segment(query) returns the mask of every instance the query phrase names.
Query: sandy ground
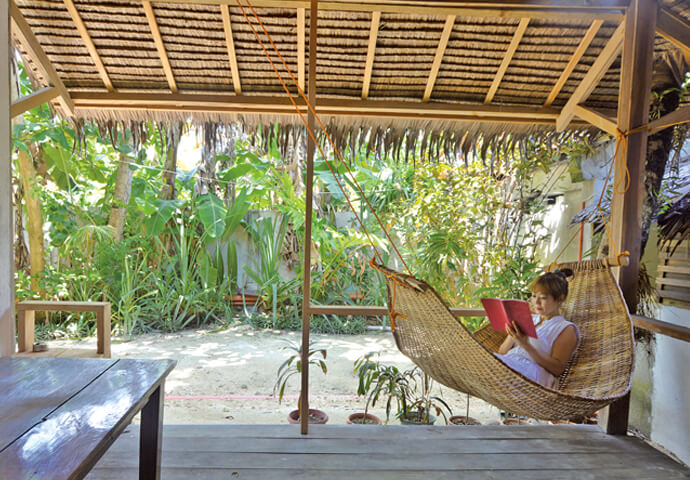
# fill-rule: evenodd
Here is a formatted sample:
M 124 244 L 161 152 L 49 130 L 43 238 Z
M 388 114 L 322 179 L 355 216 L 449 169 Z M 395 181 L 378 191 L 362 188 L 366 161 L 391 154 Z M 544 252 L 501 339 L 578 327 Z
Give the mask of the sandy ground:
M 177 359 L 177 365 L 166 381 L 165 424 L 274 424 L 287 423 L 288 412 L 296 407 L 300 381 L 298 376 L 292 377 L 281 405 L 272 395 L 277 370 L 290 353 L 283 349 L 287 340 L 300 341 L 301 332 L 258 331 L 246 325 L 237 325 L 222 331 L 191 330 L 173 334 L 151 334 L 136 336 L 130 341 L 113 340 L 112 353 L 114 358 Z M 369 352 L 379 352 L 382 363 L 394 364 L 401 368 L 412 368 L 412 363 L 398 351 L 389 332 L 377 332 L 363 335 L 312 335 L 312 339 L 328 352 L 326 375 L 314 367 L 310 372 L 310 406 L 324 410 L 329 416 L 329 423 L 344 424 L 348 415 L 364 409 L 365 400 L 356 396 L 357 378 L 352 372 L 355 359 Z M 470 415 L 485 424 L 499 421 L 499 410 L 476 398 L 470 398 Z M 456 415 L 465 415 L 466 396 L 447 388 L 436 385 L 437 391 L 451 407 Z M 82 342 L 64 341 L 48 342 L 49 346 L 58 347 L 74 346 L 95 348 L 95 341 L 91 339 Z M 385 420 L 385 411 L 378 404 L 371 412 Z M 392 417 L 389 423 L 398 423 Z

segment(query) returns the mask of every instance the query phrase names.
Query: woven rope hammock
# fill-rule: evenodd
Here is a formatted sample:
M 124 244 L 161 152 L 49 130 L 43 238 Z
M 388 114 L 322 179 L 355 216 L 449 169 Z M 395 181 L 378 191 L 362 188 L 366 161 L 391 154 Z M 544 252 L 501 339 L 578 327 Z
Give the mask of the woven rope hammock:
M 590 414 L 628 393 L 631 385 L 634 358 L 632 323 L 620 290 L 611 272 L 608 259 L 561 264 L 558 268 L 571 268 L 575 274 L 569 284 L 569 296 L 560 309 L 563 316 L 578 326 L 580 341 L 568 367 L 561 376 L 556 389 L 548 389 L 513 370 L 494 355 L 506 334 L 487 326 L 473 334 L 455 317 L 433 288 L 424 282 L 378 265 L 387 277 L 388 301 L 394 325 L 394 335 L 398 348 L 433 379 L 448 387 L 481 398 L 502 409 L 519 415 L 546 420 L 570 419 Z

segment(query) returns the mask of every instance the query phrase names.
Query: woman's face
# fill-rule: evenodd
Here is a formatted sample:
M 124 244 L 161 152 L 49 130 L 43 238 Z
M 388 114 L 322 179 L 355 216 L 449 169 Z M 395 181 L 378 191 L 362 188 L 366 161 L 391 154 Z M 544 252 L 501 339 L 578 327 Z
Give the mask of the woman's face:
M 558 314 L 558 311 L 562 300 L 557 300 L 550 294 L 546 292 L 537 290 L 533 292 L 531 299 L 534 310 L 535 313 L 540 315 L 543 319 L 548 319 Z

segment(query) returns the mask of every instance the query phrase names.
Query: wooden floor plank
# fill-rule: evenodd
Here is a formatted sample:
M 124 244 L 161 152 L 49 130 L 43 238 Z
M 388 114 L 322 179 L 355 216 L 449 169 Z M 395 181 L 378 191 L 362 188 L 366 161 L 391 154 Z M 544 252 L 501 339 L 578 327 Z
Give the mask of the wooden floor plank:
M 537 480 L 556 479 L 599 480 L 622 479 L 674 480 L 689 478 L 690 471 L 636 438 L 604 435 L 598 427 L 582 426 L 484 427 L 424 427 L 394 426 L 371 427 L 328 425 L 310 429 L 310 435 L 303 436 L 291 425 L 181 425 L 164 427 L 163 440 L 162 475 L 166 480 L 185 479 L 291 479 L 306 480 L 321 479 L 394 480 L 475 479 Z M 137 479 L 138 428 L 130 426 L 87 478 L 88 480 Z

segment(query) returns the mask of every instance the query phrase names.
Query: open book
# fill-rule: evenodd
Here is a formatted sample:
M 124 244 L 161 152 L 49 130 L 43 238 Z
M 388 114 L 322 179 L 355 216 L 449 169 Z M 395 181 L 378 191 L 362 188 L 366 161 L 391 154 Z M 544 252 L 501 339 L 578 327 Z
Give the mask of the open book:
M 488 316 L 491 325 L 494 330 L 502 331 L 506 330 L 506 325 L 515 322 L 522 333 L 533 338 L 537 338 L 536 330 L 528 302 L 520 300 L 505 300 L 493 298 L 482 298 L 481 302 Z

